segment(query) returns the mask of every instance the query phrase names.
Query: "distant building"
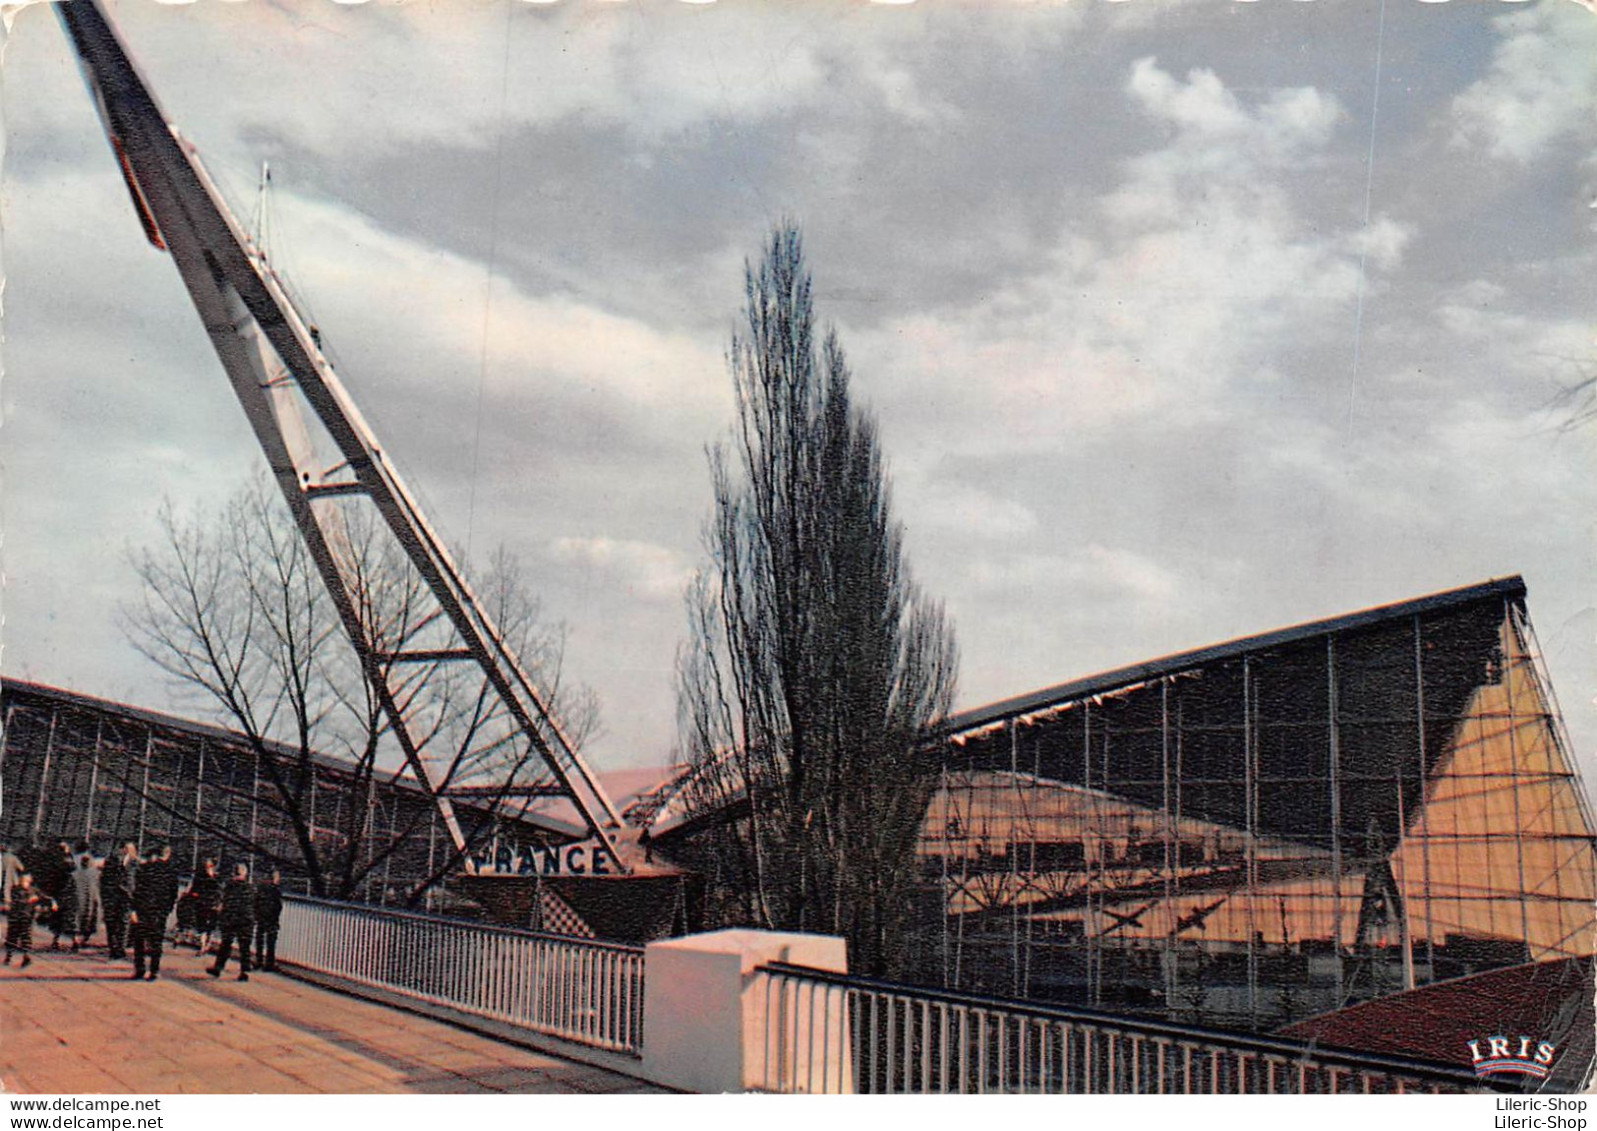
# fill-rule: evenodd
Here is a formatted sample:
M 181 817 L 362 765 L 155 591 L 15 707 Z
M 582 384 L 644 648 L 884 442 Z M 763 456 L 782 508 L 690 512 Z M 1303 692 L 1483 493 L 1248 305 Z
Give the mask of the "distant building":
M 248 861 L 254 869 L 279 867 L 290 891 L 309 889 L 301 851 L 281 792 L 243 734 L 42 685 L 7 679 L 0 686 L 4 728 L 0 741 L 0 837 L 15 845 L 87 840 L 100 852 L 126 839 L 146 847 L 169 841 L 180 870 L 194 870 L 205 856 Z M 317 754 L 297 806 L 320 853 L 336 859 L 354 830 L 359 830 L 352 898 L 379 903 L 401 902 L 432 878 L 445 879 L 460 869 L 435 807 L 413 780 L 383 770 L 364 778 L 350 762 Z M 524 814 L 521 798 L 500 814 L 468 797 L 456 797 L 456 810 L 470 844 L 485 863 L 511 866 L 543 846 L 577 839 L 581 828 L 548 799 L 535 799 Z M 293 748 L 268 745 L 280 771 L 299 789 Z M 426 897 L 434 903 L 442 890 L 439 886 Z

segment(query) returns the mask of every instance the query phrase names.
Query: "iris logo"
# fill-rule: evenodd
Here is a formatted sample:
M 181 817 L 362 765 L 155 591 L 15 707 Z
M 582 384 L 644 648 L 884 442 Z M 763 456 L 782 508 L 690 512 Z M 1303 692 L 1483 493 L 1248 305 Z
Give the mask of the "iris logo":
M 1556 1051 L 1555 1044 L 1546 1041 L 1536 1042 L 1534 1038 L 1522 1035 L 1514 1039 L 1500 1034 L 1466 1042 L 1472 1053 L 1473 1066 L 1477 1077 L 1514 1073 L 1545 1080 Z

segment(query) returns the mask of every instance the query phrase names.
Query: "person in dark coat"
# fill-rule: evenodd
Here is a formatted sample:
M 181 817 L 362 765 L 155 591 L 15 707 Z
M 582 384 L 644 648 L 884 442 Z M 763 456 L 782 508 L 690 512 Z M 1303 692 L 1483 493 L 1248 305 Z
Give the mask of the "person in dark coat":
M 211 948 L 217 926 L 217 918 L 222 892 L 222 883 L 217 870 L 217 861 L 213 858 L 206 858 L 203 862 L 201 869 L 191 880 L 187 897 L 193 900 L 194 918 L 194 927 L 197 934 L 197 953 L 204 956 Z
M 72 877 L 75 870 L 75 859 L 71 844 L 66 841 L 59 841 L 54 852 L 48 855 L 46 867 L 38 878 L 37 883 L 42 895 L 50 901 L 50 908 L 45 921 L 52 934 L 51 950 L 58 950 L 61 938 L 71 933 L 73 900 Z
M 26 871 L 19 871 L 16 882 L 8 896 L 7 924 L 4 963 L 9 966 L 14 952 L 22 953 L 21 969 L 31 965 L 32 932 L 35 916 L 41 906 L 48 908 L 49 898 L 34 888 L 32 875 Z
M 148 979 L 154 981 L 159 974 L 166 922 L 176 902 L 178 890 L 178 877 L 171 861 L 171 845 L 164 845 L 139 867 L 133 896 L 131 920 L 134 940 L 134 979 L 145 978 L 148 959 Z
M 233 877 L 223 886 L 218 921 L 220 942 L 215 963 L 206 971 L 214 978 L 219 978 L 225 969 L 235 943 L 239 946 L 240 968 L 237 981 L 248 981 L 250 966 L 250 951 L 254 928 L 254 891 L 249 879 L 248 867 L 244 862 L 235 863 Z
M 275 971 L 275 952 L 283 903 L 280 872 L 275 869 L 270 872 L 269 880 L 256 886 L 254 898 L 255 928 L 255 963 L 258 970 Z
M 111 855 L 106 861 L 101 878 L 103 909 L 106 928 L 108 956 L 113 959 L 125 958 L 128 938 L 128 919 L 138 866 L 137 847 L 130 841 L 122 845 L 120 851 Z

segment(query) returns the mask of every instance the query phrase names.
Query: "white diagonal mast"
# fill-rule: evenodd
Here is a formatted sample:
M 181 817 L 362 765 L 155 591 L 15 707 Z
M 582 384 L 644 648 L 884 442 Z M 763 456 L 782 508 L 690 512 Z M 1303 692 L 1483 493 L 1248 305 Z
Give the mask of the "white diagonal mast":
M 56 8 L 77 54 L 146 234 L 156 247 L 169 250 L 414 775 L 434 802 L 457 850 L 471 867 L 467 844 L 449 798 L 428 767 L 399 671 L 414 665 L 473 664 L 552 778 L 547 793 L 569 799 L 590 831 L 625 869 L 615 844 L 624 822 L 547 707 L 548 703 L 473 592 L 375 438 L 260 250 L 243 231 L 191 146 L 167 121 L 103 13 L 92 0 L 69 0 Z M 342 561 L 349 561 L 348 538 L 335 500 L 366 499 L 425 584 L 436 607 L 422 621 L 445 628 L 443 647 L 382 649 L 370 636 Z M 300 410 L 306 406 L 339 454 L 332 467 L 319 457 Z

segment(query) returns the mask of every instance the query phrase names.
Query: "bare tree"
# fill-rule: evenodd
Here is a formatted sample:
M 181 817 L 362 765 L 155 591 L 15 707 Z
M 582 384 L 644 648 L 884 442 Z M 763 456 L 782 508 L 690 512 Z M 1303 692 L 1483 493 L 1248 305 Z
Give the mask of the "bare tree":
M 902 527 L 893 517 L 875 422 L 852 401 L 850 369 L 834 331 L 816 342 L 810 280 L 796 226 L 776 228 L 759 266 L 747 265 L 743 323 L 728 352 L 739 412 L 731 443 L 709 453 L 715 506 L 705 536 L 709 562 L 688 593 L 690 636 L 678 663 L 680 739 L 693 769 L 687 788 L 688 805 L 705 817 L 705 864 L 723 916 L 762 926 L 839 933 L 849 940 L 855 969 L 887 973 L 910 906 L 918 835 L 939 767 L 926 738 L 952 704 L 957 665 L 954 638 L 940 605 L 920 594 L 904 559 Z
M 274 485 L 260 477 L 244 487 L 217 515 L 181 519 L 163 510 L 161 543 L 135 552 L 132 562 L 143 587 L 140 602 L 124 610 L 124 630 L 135 647 L 181 686 L 198 692 L 249 745 L 272 792 L 261 800 L 290 830 L 297 857 L 278 861 L 305 871 L 314 895 L 348 897 L 411 836 L 430 835 L 424 808 L 380 841 L 370 835 L 369 801 L 374 783 L 398 783 L 410 771 L 396 750 L 375 680 L 388 679 L 440 790 L 471 795 L 468 842 L 476 844 L 492 833 L 494 818 L 524 806 L 544 767 L 478 669 L 441 661 L 398 668 L 391 657 L 371 671 L 360 665 L 314 564 Z M 351 510 L 339 527 L 339 568 L 351 579 L 357 618 L 374 656 L 390 657 L 424 642 L 437 620 L 422 579 L 365 510 Z M 511 556 L 500 550 L 478 584 L 479 596 L 513 648 L 539 677 L 576 744 L 597 728 L 597 704 L 590 690 L 561 686 L 564 628 L 546 621 Z M 317 803 L 318 759 L 336 757 L 347 770 L 344 805 Z M 458 853 L 445 853 L 434 873 L 407 895 L 410 903 L 462 863 Z

